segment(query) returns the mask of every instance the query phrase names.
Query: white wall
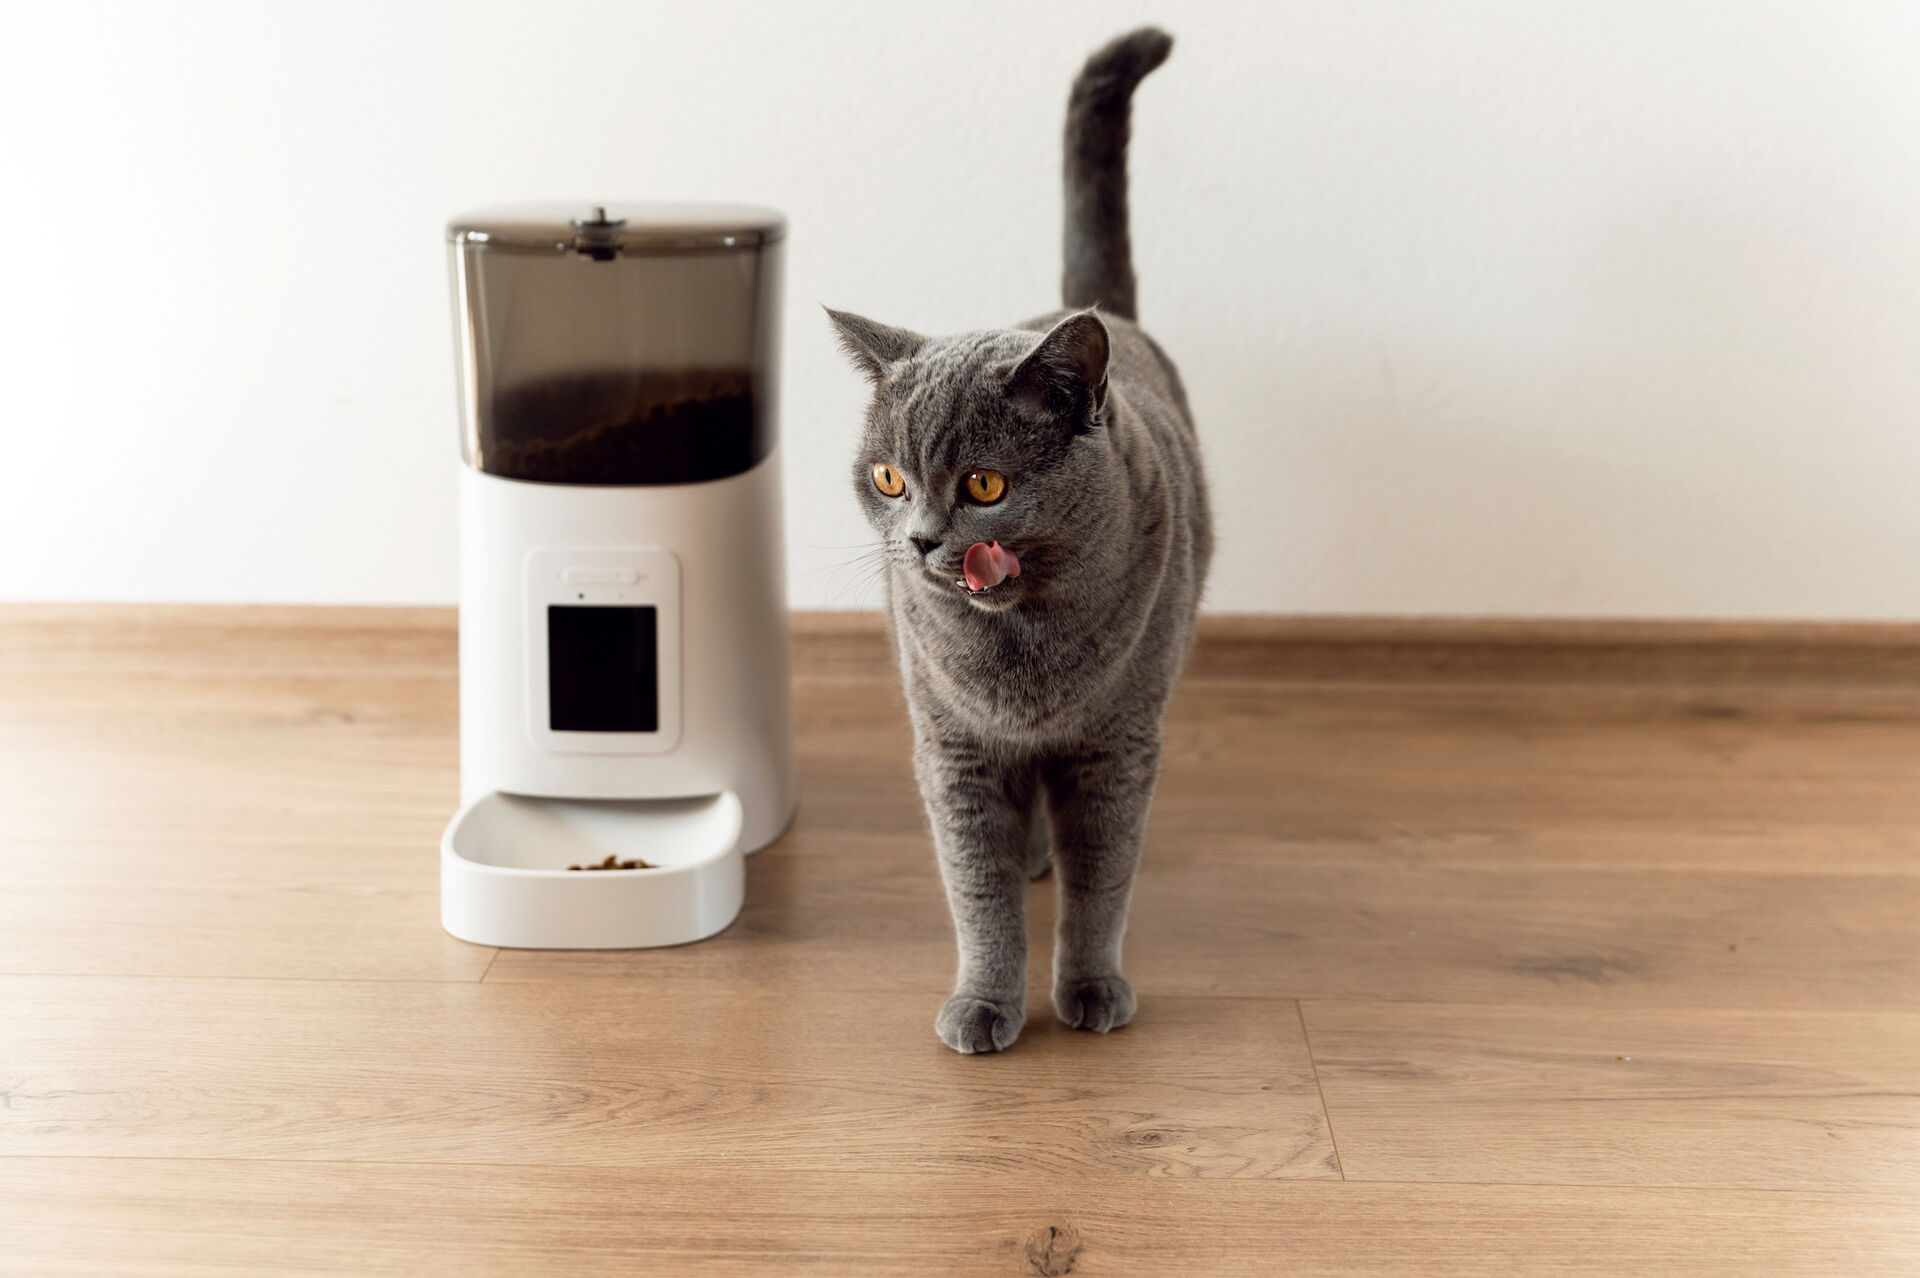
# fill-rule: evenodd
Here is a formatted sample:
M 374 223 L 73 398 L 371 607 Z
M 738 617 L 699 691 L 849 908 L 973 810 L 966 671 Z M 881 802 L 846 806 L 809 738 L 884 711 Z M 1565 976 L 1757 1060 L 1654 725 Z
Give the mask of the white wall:
M 934 331 L 1007 322 L 1056 303 L 1059 115 L 1070 70 L 1094 43 L 1142 18 L 1163 17 L 1181 44 L 1138 100 L 1133 189 L 1144 317 L 1184 366 L 1209 452 L 1222 535 L 1211 606 L 1228 610 L 1920 618 L 1920 7 L 1902 3 L 1232 3 L 649 2 L 10 4 L 0 18 L 0 242 L 6 249 L 0 312 L 0 598 L 438 601 L 454 596 L 454 408 L 441 223 L 466 206 L 571 195 L 740 198 L 782 206 L 792 218 L 785 438 L 796 606 L 856 606 L 875 596 L 845 565 L 864 533 L 844 485 L 861 388 L 831 348 L 819 301 Z

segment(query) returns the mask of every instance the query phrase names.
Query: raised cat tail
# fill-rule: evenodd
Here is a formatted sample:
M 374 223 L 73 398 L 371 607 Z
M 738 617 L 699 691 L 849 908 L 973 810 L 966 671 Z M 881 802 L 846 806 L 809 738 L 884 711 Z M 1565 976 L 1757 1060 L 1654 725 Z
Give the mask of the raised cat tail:
M 1137 318 L 1136 282 L 1131 259 L 1127 194 L 1126 156 L 1132 94 L 1141 80 L 1166 60 L 1174 41 L 1159 28 L 1145 27 L 1117 37 L 1090 56 L 1073 83 L 1066 116 L 1064 159 L 1065 199 L 1063 301 L 1068 308 L 1095 307 L 1130 320 Z

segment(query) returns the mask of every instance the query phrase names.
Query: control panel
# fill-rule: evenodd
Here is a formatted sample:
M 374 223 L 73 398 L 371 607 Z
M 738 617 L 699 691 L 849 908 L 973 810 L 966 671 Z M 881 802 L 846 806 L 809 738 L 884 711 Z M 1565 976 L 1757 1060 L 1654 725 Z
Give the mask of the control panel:
M 681 734 L 682 647 L 680 565 L 673 553 L 661 547 L 548 547 L 535 548 L 526 557 L 526 699 L 528 736 L 535 747 L 557 753 L 628 754 L 663 753 L 674 748 Z

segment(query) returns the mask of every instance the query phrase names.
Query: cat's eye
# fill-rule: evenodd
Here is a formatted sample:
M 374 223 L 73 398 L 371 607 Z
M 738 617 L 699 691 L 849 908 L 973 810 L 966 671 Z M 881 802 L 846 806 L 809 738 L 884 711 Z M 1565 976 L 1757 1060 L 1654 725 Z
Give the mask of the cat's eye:
M 871 473 L 873 481 L 877 489 L 888 497 L 898 497 L 905 491 L 905 482 L 898 472 L 885 463 L 874 463 Z
M 966 475 L 964 483 L 965 492 L 970 499 L 978 504 L 989 505 L 996 503 L 1006 494 L 1007 482 L 1004 475 L 994 470 L 974 470 Z

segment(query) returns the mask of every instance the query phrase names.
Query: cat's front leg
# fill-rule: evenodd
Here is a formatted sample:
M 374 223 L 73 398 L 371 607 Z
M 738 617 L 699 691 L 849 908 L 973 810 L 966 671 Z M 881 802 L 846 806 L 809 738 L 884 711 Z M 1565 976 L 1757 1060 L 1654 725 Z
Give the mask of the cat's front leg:
M 1027 950 L 1024 907 L 1032 785 L 1030 768 L 1014 768 L 974 742 L 922 739 L 915 760 L 933 830 L 936 851 L 955 927 L 959 958 L 955 989 L 935 1020 L 938 1034 L 949 1047 L 966 1054 L 1002 1050 L 1013 1044 L 1024 1024 Z
M 1128 1024 L 1136 1009 L 1135 994 L 1121 971 L 1121 952 L 1133 885 L 1159 765 L 1158 730 L 1126 737 L 1111 745 L 1053 760 L 1046 769 L 1055 823 L 1054 858 L 1059 889 L 1059 913 L 1054 950 L 1053 999 L 1057 1015 L 1067 1025 L 1104 1033 Z

